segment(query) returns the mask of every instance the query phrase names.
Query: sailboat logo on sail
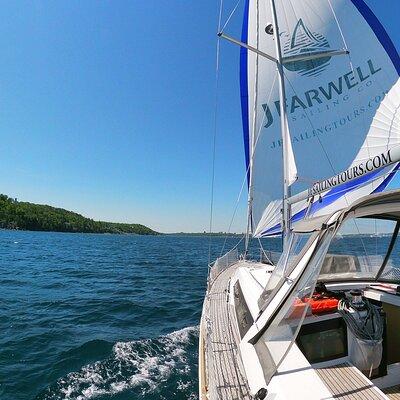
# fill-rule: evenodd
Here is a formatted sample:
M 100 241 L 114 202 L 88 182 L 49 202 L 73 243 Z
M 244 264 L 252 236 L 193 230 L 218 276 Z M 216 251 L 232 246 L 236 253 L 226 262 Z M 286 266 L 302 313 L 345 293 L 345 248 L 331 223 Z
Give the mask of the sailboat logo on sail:
M 314 32 L 307 28 L 302 19 L 299 19 L 292 35 L 283 47 L 284 56 L 294 56 L 319 52 L 326 51 L 330 48 L 328 41 L 322 34 Z M 331 58 L 330 56 L 311 60 L 296 61 L 289 63 L 285 63 L 284 66 L 287 70 L 300 73 L 301 75 L 310 76 L 317 76 L 326 69 Z

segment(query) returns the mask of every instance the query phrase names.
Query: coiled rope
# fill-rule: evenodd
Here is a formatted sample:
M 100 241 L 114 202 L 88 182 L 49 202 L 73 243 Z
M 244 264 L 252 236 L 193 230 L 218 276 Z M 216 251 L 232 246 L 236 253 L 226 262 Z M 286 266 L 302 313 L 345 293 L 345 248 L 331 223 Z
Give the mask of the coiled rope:
M 373 305 L 366 299 L 364 299 L 364 304 L 365 308 L 361 311 L 359 311 L 351 305 L 350 301 L 347 299 L 341 299 L 338 304 L 338 312 L 343 318 L 347 326 L 354 336 L 360 340 L 376 342 L 382 341 L 384 325 L 382 316 L 381 316 L 379 307 Z

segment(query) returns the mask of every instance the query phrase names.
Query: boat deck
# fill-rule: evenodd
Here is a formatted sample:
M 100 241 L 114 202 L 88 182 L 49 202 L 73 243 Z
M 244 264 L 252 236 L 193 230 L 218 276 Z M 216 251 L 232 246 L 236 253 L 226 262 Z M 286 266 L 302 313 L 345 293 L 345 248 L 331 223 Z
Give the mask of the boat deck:
M 396 385 L 382 390 L 390 400 L 400 400 L 400 385 Z
M 204 354 L 206 369 L 206 376 L 205 380 L 206 392 L 200 399 L 215 400 L 249 400 L 253 399 L 250 392 L 244 372 L 238 348 L 239 338 L 232 328 L 236 322 L 235 311 L 228 301 L 228 295 L 230 279 L 242 263 L 238 262 L 218 275 L 210 288 L 204 304 L 203 317 L 204 331 L 208 331 L 204 336 Z M 400 400 L 399 387 L 384 389 L 385 394 L 380 390 L 355 367 L 347 363 L 316 369 L 317 374 L 332 395 L 331 399 L 350 400 Z
M 209 291 L 205 306 L 206 316 L 206 328 L 208 331 L 208 337 L 205 354 L 208 376 L 208 399 L 213 400 L 251 400 L 249 390 L 241 365 L 240 357 L 238 351 L 238 339 L 235 335 L 231 326 L 231 321 L 235 318 L 234 311 L 228 303 L 229 282 L 240 262 L 224 271 L 216 278 Z
M 364 376 L 357 369 L 357 368 L 347 363 L 343 363 L 338 365 L 316 369 L 319 376 L 332 394 L 334 399 L 347 400 L 387 400 L 387 397 Z

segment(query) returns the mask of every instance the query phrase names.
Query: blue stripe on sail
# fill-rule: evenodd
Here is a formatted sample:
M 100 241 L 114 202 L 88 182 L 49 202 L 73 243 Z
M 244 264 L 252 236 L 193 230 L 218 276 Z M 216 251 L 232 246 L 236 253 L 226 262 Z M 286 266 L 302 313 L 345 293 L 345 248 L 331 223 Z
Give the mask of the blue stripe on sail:
M 375 178 L 382 170 L 378 170 L 362 176 L 350 182 L 345 183 L 332 189 L 319 201 L 312 204 L 310 214 L 312 214 L 331 204 L 349 192 L 360 186 L 364 185 Z M 398 163 L 388 176 L 384 180 L 372 193 L 377 193 L 383 191 L 393 178 L 395 174 L 400 167 L 400 163 Z M 269 236 L 281 233 L 281 224 L 279 223 L 261 233 L 261 236 Z M 307 209 L 303 209 L 294 215 L 291 219 L 292 223 L 298 222 L 306 216 Z
M 349 192 L 355 189 L 359 186 L 363 186 L 364 185 L 373 179 L 378 176 L 381 171 L 377 170 L 362 176 L 352 181 L 345 183 L 334 188 L 329 191 L 322 199 L 322 201 L 318 201 L 317 203 L 313 203 L 311 210 L 311 213 L 314 213 L 331 204 Z
M 249 187 L 250 181 L 250 175 L 249 164 L 250 160 L 249 147 L 249 122 L 248 99 L 248 51 L 246 48 L 240 47 L 240 81 L 241 103 L 242 115 L 243 133 L 245 152 L 245 156 L 247 176 L 247 182 Z M 248 40 L 248 29 L 249 7 L 249 0 L 245 0 L 245 4 L 241 40 L 247 44 Z
M 395 167 L 389 174 L 385 179 L 372 193 L 378 193 L 383 191 L 388 185 L 394 177 L 396 173 L 399 169 L 400 167 L 400 163 L 398 163 Z
M 400 75 L 400 57 L 392 41 L 383 26 L 375 15 L 372 11 L 363 0 L 351 0 L 354 5 L 370 26 L 373 31 L 387 53 L 396 69 L 398 74 Z

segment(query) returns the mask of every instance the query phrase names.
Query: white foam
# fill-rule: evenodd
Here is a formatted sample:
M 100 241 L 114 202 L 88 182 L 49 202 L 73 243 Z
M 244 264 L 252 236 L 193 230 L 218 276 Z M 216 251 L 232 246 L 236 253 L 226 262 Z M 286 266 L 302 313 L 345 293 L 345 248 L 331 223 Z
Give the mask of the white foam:
M 142 394 L 150 393 L 173 374 L 188 376 L 191 370 L 187 362 L 185 346 L 190 343 L 192 336 L 198 332 L 198 327 L 187 327 L 153 340 L 149 339 L 127 342 L 117 342 L 113 347 L 113 352 L 110 358 L 83 367 L 80 371 L 71 373 L 58 381 L 58 387 L 65 400 L 85 400 L 94 398 L 98 396 L 107 394 L 112 395 L 128 389 L 142 386 Z M 184 391 L 188 389 L 191 383 L 178 380 L 177 390 Z

